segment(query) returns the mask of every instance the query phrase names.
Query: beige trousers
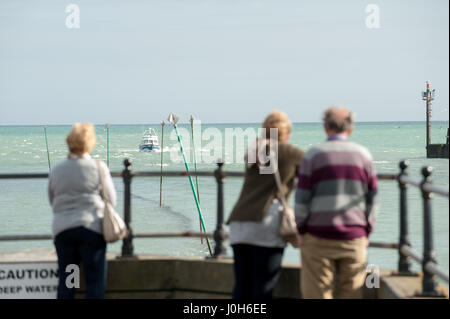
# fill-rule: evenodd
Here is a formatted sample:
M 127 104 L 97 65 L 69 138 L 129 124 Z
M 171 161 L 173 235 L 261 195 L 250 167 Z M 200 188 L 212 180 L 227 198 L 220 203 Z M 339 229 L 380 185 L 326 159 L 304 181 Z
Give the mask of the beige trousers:
M 306 299 L 329 299 L 336 297 L 343 299 L 354 299 L 362 297 L 362 288 L 365 282 L 366 274 L 366 263 L 368 239 L 364 237 L 351 240 L 332 240 L 319 238 L 309 234 L 304 234 L 301 248 L 301 289 L 302 297 Z M 338 291 L 333 291 L 335 287 Z

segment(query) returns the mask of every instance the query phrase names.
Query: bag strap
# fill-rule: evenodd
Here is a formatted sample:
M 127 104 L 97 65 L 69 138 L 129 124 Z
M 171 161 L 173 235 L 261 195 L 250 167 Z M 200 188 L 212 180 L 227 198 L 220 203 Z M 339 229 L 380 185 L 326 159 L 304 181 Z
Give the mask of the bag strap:
M 280 199 L 283 207 L 288 207 L 286 196 L 283 191 L 281 179 L 279 172 L 279 169 L 277 164 L 276 167 L 276 171 L 273 173 L 275 180 L 276 185 L 281 197 Z M 272 153 L 269 154 L 270 161 L 274 161 L 274 158 Z
M 275 172 L 273 173 L 275 180 L 276 185 L 281 197 L 280 199 L 283 207 L 288 207 L 286 197 L 283 191 L 280 174 L 279 175 L 278 163 L 277 163 Z M 275 163 L 274 154 L 272 154 L 278 150 L 273 150 L 270 146 L 270 139 L 268 142 L 267 140 L 265 145 L 261 145 L 257 144 L 256 148 L 264 146 L 266 147 L 269 146 L 269 160 L 271 163 Z M 256 156 L 256 157 L 258 161 L 258 156 Z M 283 214 L 284 209 L 281 213 Z M 269 143 L 269 145 L 266 144 Z M 261 165 L 261 163 L 258 164 Z
M 281 199 L 280 197 L 280 199 L 282 203 L 283 207 L 288 207 L 287 202 L 285 195 L 283 191 L 281 180 L 281 179 L 278 168 L 277 169 L 274 174 L 274 176 L 278 191 L 279 191 Z
M 101 166 L 101 164 L 99 160 L 96 161 L 97 165 L 99 174 L 100 182 L 100 191 L 99 189 L 100 195 L 105 202 L 109 202 L 109 199 L 105 191 L 105 179 L 104 172 Z

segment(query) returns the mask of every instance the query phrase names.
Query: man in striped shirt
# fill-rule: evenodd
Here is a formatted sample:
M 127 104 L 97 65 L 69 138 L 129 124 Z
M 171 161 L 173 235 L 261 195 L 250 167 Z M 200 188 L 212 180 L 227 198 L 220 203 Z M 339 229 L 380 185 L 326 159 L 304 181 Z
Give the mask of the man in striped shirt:
M 360 298 L 366 275 L 366 264 L 368 237 L 373 230 L 375 218 L 376 204 L 377 179 L 372 157 L 369 151 L 364 147 L 348 140 L 353 130 L 353 114 L 349 110 L 339 107 L 331 107 L 324 112 L 324 128 L 328 137 L 327 141 L 309 150 L 300 165 L 299 178 L 295 199 L 295 212 L 298 230 L 302 237 L 301 254 L 302 265 L 301 272 L 301 290 L 303 298 Z M 337 292 L 333 293 L 334 286 L 338 288 Z M 337 286 L 334 282 L 336 276 Z

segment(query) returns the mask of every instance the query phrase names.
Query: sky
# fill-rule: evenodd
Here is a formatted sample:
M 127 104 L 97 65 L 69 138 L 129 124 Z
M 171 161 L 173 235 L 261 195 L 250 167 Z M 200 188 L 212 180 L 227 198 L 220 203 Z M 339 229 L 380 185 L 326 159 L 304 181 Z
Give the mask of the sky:
M 96 123 L 127 124 L 160 123 L 171 112 L 177 113 L 181 122 L 188 122 L 190 114 L 205 123 L 259 123 L 273 108 L 285 111 L 293 122 L 319 122 L 324 108 L 333 104 L 347 107 L 356 112 L 356 121 L 425 121 L 425 105 L 420 96 L 428 80 L 437 91 L 433 107 L 432 120 L 449 120 L 449 4 L 447 0 L 344 1 L 250 0 L 74 0 L 1 0 L 0 5 L 0 125 L 60 125 L 84 121 Z M 66 6 L 76 4 L 80 11 L 80 28 L 68 28 Z M 379 28 L 369 28 L 366 23 L 374 12 L 365 12 L 368 4 L 375 4 L 379 10 Z

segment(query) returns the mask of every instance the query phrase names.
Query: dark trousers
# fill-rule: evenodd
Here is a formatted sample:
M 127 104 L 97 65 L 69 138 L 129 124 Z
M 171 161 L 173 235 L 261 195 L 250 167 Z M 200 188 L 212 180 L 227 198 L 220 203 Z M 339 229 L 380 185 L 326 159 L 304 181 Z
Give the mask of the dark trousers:
M 234 257 L 235 286 L 233 292 L 233 299 L 271 299 L 274 288 L 278 279 L 281 268 L 281 264 L 284 248 L 272 248 L 243 244 L 232 245 Z
M 54 242 L 58 258 L 59 278 L 59 283 L 57 293 L 57 299 L 74 299 L 76 288 L 68 288 L 66 284 L 66 278 L 73 273 L 66 271 L 66 267 L 71 264 L 75 264 L 79 266 L 82 262 L 84 269 L 86 288 L 86 298 L 93 299 L 104 298 L 106 275 L 106 243 L 102 235 L 83 227 L 76 227 L 62 232 L 57 235 Z

